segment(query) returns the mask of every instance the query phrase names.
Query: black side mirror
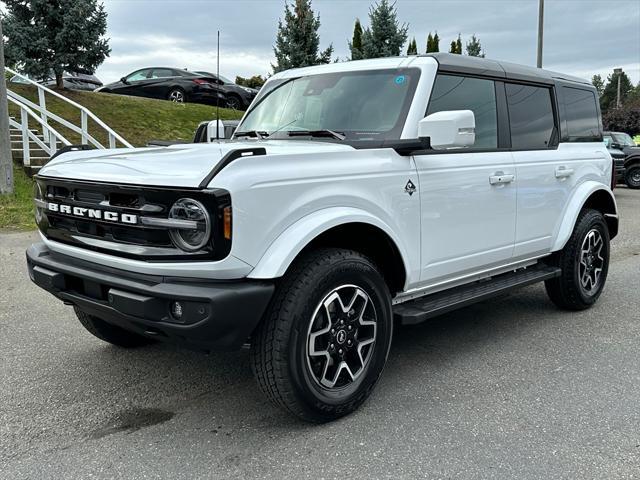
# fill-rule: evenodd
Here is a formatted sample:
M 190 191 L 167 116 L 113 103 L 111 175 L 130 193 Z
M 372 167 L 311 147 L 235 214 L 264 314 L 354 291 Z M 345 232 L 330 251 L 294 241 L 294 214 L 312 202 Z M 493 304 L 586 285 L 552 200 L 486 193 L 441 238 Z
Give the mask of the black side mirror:
M 124 84 L 128 84 L 126 77 L 122 77 L 120 80 L 120 82 Z
M 617 149 L 621 149 L 621 145 L 618 143 L 612 143 L 611 146 L 611 148 Z

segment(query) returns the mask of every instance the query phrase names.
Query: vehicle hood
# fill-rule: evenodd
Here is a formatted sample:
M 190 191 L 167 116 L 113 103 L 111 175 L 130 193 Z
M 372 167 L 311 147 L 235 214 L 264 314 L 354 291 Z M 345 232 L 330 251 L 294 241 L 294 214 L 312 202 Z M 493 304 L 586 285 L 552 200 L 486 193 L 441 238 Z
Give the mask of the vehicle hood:
M 300 155 L 325 152 L 353 151 L 353 147 L 335 143 L 299 140 L 264 140 L 262 141 L 237 141 L 191 144 L 180 144 L 167 147 L 156 147 L 77 151 L 65 153 L 46 164 L 39 172 L 40 176 L 109 183 L 156 186 L 171 186 L 189 188 L 198 188 L 200 184 L 225 155 L 235 149 L 264 147 L 266 151 L 265 161 L 269 161 L 269 155 Z

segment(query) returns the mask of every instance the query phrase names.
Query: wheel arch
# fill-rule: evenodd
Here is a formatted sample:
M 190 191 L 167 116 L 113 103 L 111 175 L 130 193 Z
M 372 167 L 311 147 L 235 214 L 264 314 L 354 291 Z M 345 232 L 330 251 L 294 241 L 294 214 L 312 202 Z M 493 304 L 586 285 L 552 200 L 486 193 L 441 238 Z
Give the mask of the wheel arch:
M 312 213 L 301 219 L 289 227 L 270 245 L 248 277 L 256 279 L 271 279 L 283 276 L 295 259 L 311 249 L 328 246 L 355 250 L 365 255 L 378 265 L 392 293 L 402 291 L 405 287 L 409 270 L 408 256 L 400 241 L 391 228 L 383 221 L 369 213 L 358 209 L 336 207 Z
M 552 249 L 552 251 L 558 251 L 563 248 L 570 237 L 573 230 L 579 214 L 582 209 L 589 208 L 600 211 L 605 217 L 608 227 L 611 240 L 617 235 L 619 222 L 616 202 L 612 192 L 607 187 L 600 183 L 594 182 L 587 182 L 578 187 L 573 196 L 569 202 L 557 231 Z
M 628 168 L 634 165 L 640 164 L 640 154 L 633 154 L 625 158 L 624 164 L 625 168 Z

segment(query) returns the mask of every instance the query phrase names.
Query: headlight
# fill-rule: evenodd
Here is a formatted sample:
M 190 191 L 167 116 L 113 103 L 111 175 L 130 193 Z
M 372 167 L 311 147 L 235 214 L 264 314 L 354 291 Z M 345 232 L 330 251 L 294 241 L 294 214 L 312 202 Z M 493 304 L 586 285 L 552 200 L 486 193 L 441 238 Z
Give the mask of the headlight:
M 37 181 L 34 184 L 34 192 L 35 214 L 35 218 L 36 224 L 40 224 L 43 219 L 44 213 L 43 209 L 45 204 L 44 197 L 41 186 Z
M 209 240 L 211 235 L 211 222 L 210 217 L 205 207 L 199 202 L 195 200 L 187 198 L 183 198 L 176 201 L 171 208 L 168 219 L 181 220 L 191 223 L 195 228 L 182 228 L 172 229 L 169 231 L 171 239 L 176 246 L 181 249 L 188 252 L 194 252 L 199 250 L 205 246 Z

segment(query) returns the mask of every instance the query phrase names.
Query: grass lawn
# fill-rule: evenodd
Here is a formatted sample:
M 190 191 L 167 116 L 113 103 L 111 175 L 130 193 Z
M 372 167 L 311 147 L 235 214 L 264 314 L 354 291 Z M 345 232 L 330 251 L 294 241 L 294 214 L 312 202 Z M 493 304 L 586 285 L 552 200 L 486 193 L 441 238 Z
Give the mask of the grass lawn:
M 72 91 L 63 91 L 64 95 L 77 103 L 86 107 L 126 140 L 134 146 L 145 146 L 149 140 L 191 140 L 198 124 L 202 121 L 215 119 L 216 113 L 215 106 L 195 104 L 177 104 L 168 101 L 101 93 Z M 71 106 L 51 95 L 47 95 L 47 108 L 54 113 L 79 126 L 80 118 L 79 112 Z M 9 89 L 37 104 L 37 92 L 35 87 L 11 84 L 8 84 Z M 54 122 L 50 122 L 52 126 L 73 143 L 80 143 L 80 137 Z M 221 120 L 241 118 L 242 112 L 220 108 L 220 116 Z M 105 146 L 107 139 L 90 119 L 89 132 Z M 19 113 L 17 107 L 10 102 L 9 107 L 10 113 L 15 116 Z
M 14 193 L 7 195 L 0 195 L 0 231 L 5 230 L 29 230 L 35 228 L 33 197 L 33 182 L 25 173 L 22 168 L 14 165 Z
M 214 119 L 216 115 L 215 106 L 192 104 L 176 104 L 167 101 L 89 92 L 64 91 L 63 94 L 72 100 L 86 107 L 125 139 L 135 146 L 145 146 L 149 140 L 191 140 L 198 124 L 202 121 Z M 0 230 L 23 230 L 35 228 L 33 217 L 33 190 L 32 181 L 18 166 L 14 171 L 15 192 L 11 195 L 0 195 Z M 47 95 L 46 101 L 49 110 L 75 124 L 79 124 L 79 113 L 72 107 L 57 98 Z M 35 87 L 9 84 L 9 89 L 37 104 L 37 92 Z M 80 137 L 52 121 L 52 125 L 73 144 L 80 143 Z M 104 145 L 108 145 L 106 136 L 89 121 L 89 133 Z M 220 119 L 240 119 L 242 112 L 220 108 Z M 19 110 L 10 102 L 9 107 L 10 115 L 17 115 Z

